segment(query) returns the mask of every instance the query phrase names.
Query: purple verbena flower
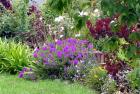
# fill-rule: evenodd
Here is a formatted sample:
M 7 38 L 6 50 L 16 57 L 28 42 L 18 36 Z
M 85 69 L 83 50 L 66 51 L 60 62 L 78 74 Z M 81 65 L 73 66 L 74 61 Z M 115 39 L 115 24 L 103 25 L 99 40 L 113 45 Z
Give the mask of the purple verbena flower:
M 45 54 L 44 53 L 40 53 L 40 57 L 43 57 L 41 58 L 45 57 Z
M 62 51 L 58 51 L 57 53 L 57 57 L 61 59 L 63 54 L 63 52 Z
M 23 78 L 24 74 L 25 73 L 21 71 L 18 76 L 19 78 Z
M 73 61 L 74 65 L 77 65 L 79 61 L 76 59 L 74 60 Z
M 37 53 L 33 53 L 33 56 L 34 58 L 38 58 L 38 54 Z
M 55 43 L 60 46 L 64 43 L 60 40 L 59 40 Z
M 45 46 L 41 48 L 43 49 L 41 50 L 46 51 L 47 49 L 47 47 Z

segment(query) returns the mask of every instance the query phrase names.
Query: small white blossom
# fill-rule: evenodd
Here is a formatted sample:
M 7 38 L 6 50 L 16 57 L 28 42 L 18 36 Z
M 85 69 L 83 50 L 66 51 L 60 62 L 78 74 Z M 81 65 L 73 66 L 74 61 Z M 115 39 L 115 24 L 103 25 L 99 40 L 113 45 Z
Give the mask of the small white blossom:
M 80 34 L 75 34 L 75 37 L 80 37 L 82 35 Z
M 60 35 L 60 39 L 61 38 L 65 35 Z
M 64 31 L 64 26 L 63 28 L 62 26 L 60 31 Z
M 111 23 L 111 24 L 115 22 L 113 19 L 110 23 Z
M 59 39 L 55 39 L 55 42 L 59 41 L 57 40 Z
M 60 16 L 55 18 L 55 22 L 60 22 L 64 20 L 64 16 Z
M 41 22 L 43 18 L 41 17 L 39 19 Z
M 69 27 L 72 29 L 75 27 L 73 26 Z
M 78 15 L 83 16 L 87 16 L 88 14 L 88 12 L 82 12 L 84 11 L 78 13 L 80 14 Z
M 93 13 L 95 14 L 93 15 L 99 17 L 100 16 L 100 12 L 99 9 L 95 9 Z

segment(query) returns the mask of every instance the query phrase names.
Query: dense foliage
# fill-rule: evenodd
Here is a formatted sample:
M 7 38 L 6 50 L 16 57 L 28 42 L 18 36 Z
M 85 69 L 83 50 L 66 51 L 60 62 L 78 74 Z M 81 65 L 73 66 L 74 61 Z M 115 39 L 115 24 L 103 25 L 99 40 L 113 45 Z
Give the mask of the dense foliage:
M 8 72 L 12 74 L 15 74 L 21 70 L 22 70 L 23 67 L 28 66 L 31 62 L 31 51 L 28 46 L 24 45 L 20 43 L 17 43 L 13 41 L 4 40 L 0 39 L 0 72 Z
M 100 93 L 107 94 L 112 94 L 116 92 L 120 92 L 124 94 L 130 93 L 131 94 L 138 94 L 140 91 L 139 75 L 140 65 L 140 4 L 139 0 L 46 0 L 43 5 L 39 5 L 33 1 L 25 0 L 0 0 L 0 37 L 9 39 L 14 38 L 16 42 L 12 41 L 2 40 L 0 41 L 1 45 L 0 62 L 0 72 L 6 72 L 15 73 L 23 68 L 23 70 L 19 72 L 19 77 L 22 78 L 33 80 L 45 78 L 69 80 L 83 82 L 81 83 L 95 89 Z M 33 53 L 30 50 L 26 45 L 34 49 Z M 18 41 L 22 41 L 22 43 L 15 43 Z M 33 54 L 31 58 L 29 54 Z M 30 60 L 33 62 L 30 64 Z

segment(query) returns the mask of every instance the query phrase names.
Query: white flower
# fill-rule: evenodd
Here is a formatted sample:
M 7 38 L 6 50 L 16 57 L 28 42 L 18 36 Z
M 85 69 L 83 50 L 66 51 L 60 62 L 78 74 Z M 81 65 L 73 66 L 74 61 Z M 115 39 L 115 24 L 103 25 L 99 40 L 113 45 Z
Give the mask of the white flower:
M 55 42 L 59 41 L 57 40 L 59 39 L 55 39 Z
M 80 37 L 82 35 L 80 34 L 75 34 L 75 37 Z
M 111 23 L 115 23 L 115 21 L 113 19 L 110 23 L 113 24 Z
M 99 12 L 99 9 L 95 9 L 94 12 L 97 13 Z
M 95 9 L 93 13 L 95 14 L 93 15 L 99 17 L 100 16 L 100 12 L 99 9 Z
M 88 14 L 88 12 L 82 12 L 84 11 L 78 13 L 80 14 L 78 15 L 83 16 L 87 16 Z
M 69 27 L 72 29 L 75 27 L 73 26 Z
M 64 16 L 60 16 L 55 18 L 55 22 L 60 22 L 64 20 Z
M 41 22 L 43 18 L 42 17 L 38 18 L 40 19 Z
M 60 35 L 60 39 L 61 38 L 65 35 Z
M 58 32 L 56 31 L 52 32 L 55 34 Z
M 63 28 L 62 26 L 60 31 L 64 31 L 64 26 Z

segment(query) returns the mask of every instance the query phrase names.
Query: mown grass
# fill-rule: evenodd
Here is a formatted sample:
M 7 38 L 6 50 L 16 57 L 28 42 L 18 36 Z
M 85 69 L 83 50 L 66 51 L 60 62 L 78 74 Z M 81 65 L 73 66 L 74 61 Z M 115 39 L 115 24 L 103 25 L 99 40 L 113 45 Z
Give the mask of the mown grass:
M 62 82 L 58 80 L 53 80 L 55 81 L 50 80 L 46 80 L 36 81 L 32 82 L 34 81 L 28 81 L 23 79 L 19 79 L 17 76 L 13 76 L 5 74 L 1 74 L 0 77 L 0 94 L 96 94 L 96 93 L 86 87 L 82 86 L 78 84 L 70 84 Z

